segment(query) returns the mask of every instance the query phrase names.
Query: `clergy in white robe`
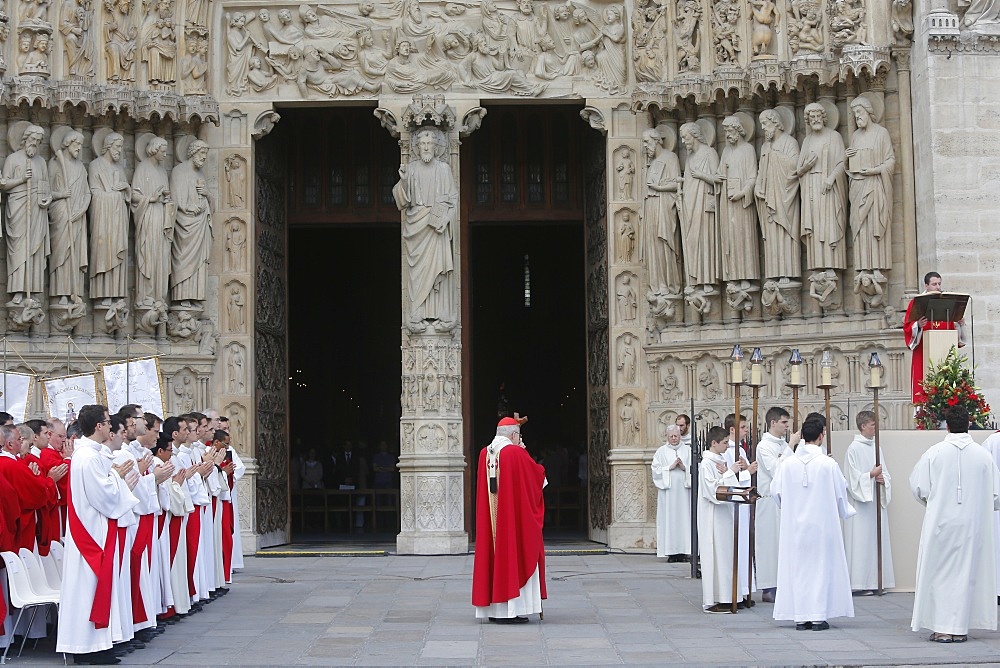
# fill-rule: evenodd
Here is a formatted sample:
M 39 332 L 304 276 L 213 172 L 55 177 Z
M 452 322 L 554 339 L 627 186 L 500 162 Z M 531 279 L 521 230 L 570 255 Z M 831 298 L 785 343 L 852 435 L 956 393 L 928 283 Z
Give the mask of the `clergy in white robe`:
M 725 454 L 728 464 L 732 465 L 738 461 L 742 461 L 745 465 L 736 484 L 742 487 L 749 487 L 752 483 L 751 474 L 756 473 L 758 469 L 757 462 L 749 463 L 749 454 L 746 449 L 746 440 L 748 432 L 748 424 L 745 417 L 741 415 L 739 434 L 739 448 L 736 441 L 735 415 L 731 414 L 726 417 L 724 426 L 729 433 L 728 447 Z M 751 591 L 756 591 L 756 577 L 748 587 L 748 577 L 750 573 L 750 506 L 746 504 L 737 504 L 740 515 L 739 538 L 740 543 L 738 556 L 739 560 L 739 588 L 740 596 L 745 597 L 749 595 Z
M 185 528 L 186 553 L 190 595 L 193 603 L 209 598 L 206 570 L 206 557 L 201 549 L 202 523 L 205 513 L 205 507 L 211 503 L 211 497 L 204 479 L 205 472 L 200 458 L 193 449 L 188 435 L 185 444 L 178 447 L 177 456 L 182 468 L 198 471 L 186 481 L 195 510 L 187 516 Z
M 844 539 L 848 562 L 852 590 L 864 592 L 878 589 L 878 567 L 876 506 L 881 516 L 882 588 L 891 588 L 895 586 L 887 508 L 891 498 L 891 479 L 881 449 L 879 453 L 880 467 L 875 467 L 875 414 L 871 411 L 860 411 L 855 420 L 861 433 L 856 436 L 847 451 L 843 470 L 848 483 L 848 492 L 857 514 L 844 522 Z M 875 501 L 875 488 L 879 489 L 879 501 Z
M 702 575 L 703 606 L 707 612 L 726 612 L 732 603 L 734 536 L 734 504 L 717 499 L 716 492 L 720 486 L 737 486 L 739 475 L 744 474 L 741 463 L 735 464 L 728 461 L 724 454 L 727 446 L 726 433 L 722 428 L 714 427 L 708 433 L 709 449 L 704 452 L 699 469 L 698 524 L 698 538 Z
M 232 571 L 242 570 L 244 566 L 243 548 L 242 543 L 238 491 L 238 482 L 246 472 L 246 466 L 234 448 L 230 445 L 229 450 L 231 454 L 234 470 L 232 475 L 233 485 L 231 489 L 231 499 L 233 510 L 233 538 L 231 571 L 228 575 L 227 583 L 232 581 Z
M 133 470 L 122 476 L 120 469 L 113 467 L 111 459 L 102 454 L 102 443 L 110 436 L 107 408 L 89 405 L 80 409 L 78 420 L 85 436 L 76 441 L 70 472 L 69 529 L 67 533 L 63 561 L 63 574 L 56 651 L 61 653 L 86 654 L 110 649 L 114 640 L 123 636 L 117 588 L 121 585 L 117 576 L 120 566 L 117 521 L 132 510 L 139 502 L 130 491 L 138 482 L 138 473 Z
M 201 508 L 200 531 L 197 565 L 201 572 L 202 584 L 198 591 L 199 599 L 205 599 L 213 598 L 212 594 L 216 587 L 215 573 L 214 526 L 214 510 L 218 503 L 217 497 L 221 488 L 216 467 L 212 463 L 202 474 L 203 482 L 208 500 Z M 191 444 L 194 462 L 208 462 L 212 457 L 206 457 L 206 448 L 203 442 L 197 439 Z M 201 437 L 204 428 L 198 428 L 197 434 Z
M 1000 467 L 1000 431 L 988 436 L 982 445 L 993 458 L 998 467 Z M 994 536 L 995 554 L 1000 555 L 1000 515 L 1000 511 L 994 511 Z M 997 590 L 998 604 L 1000 604 L 1000 556 L 996 558 L 997 572 Z
M 837 464 L 821 447 L 825 425 L 823 418 L 810 416 L 803 422 L 801 434 L 805 442 L 799 444 L 792 456 L 786 458 L 777 469 L 771 484 L 771 494 L 780 510 L 780 518 L 777 583 L 773 616 L 777 620 L 794 620 L 798 629 L 811 628 L 818 631 L 829 628 L 827 620 L 836 617 L 853 617 L 854 611 L 840 521 L 851 516 L 856 512 L 849 502 L 845 479 Z
M 789 425 L 789 412 L 782 407 L 773 407 L 765 414 L 765 423 L 769 426 L 756 447 L 757 479 L 757 488 L 761 497 L 757 500 L 755 510 L 755 572 L 758 587 L 765 590 L 762 599 L 766 602 L 774 602 L 774 590 L 777 586 L 777 560 L 779 529 L 779 509 L 772 496 L 771 489 L 773 477 L 779 465 L 784 457 L 790 456 L 793 452 L 785 440 Z
M 935 633 L 930 639 L 942 642 L 964 641 L 970 628 L 995 630 L 997 626 L 996 581 L 996 554 L 994 548 L 994 511 L 1000 508 L 1000 472 L 988 452 L 977 445 L 968 433 L 969 413 L 960 405 L 945 412 L 949 433 L 944 440 L 928 449 L 919 460 L 910 476 L 910 487 L 917 500 L 926 506 L 917 557 L 915 597 L 911 627 L 915 632 L 927 627 Z
M 674 561 L 680 561 L 679 556 L 689 554 L 691 550 L 691 479 L 690 475 L 691 455 L 690 445 L 686 446 L 681 444 L 680 429 L 675 425 L 669 425 L 666 430 L 667 442 L 655 452 L 651 466 L 653 483 L 657 490 L 657 557 L 668 556 Z

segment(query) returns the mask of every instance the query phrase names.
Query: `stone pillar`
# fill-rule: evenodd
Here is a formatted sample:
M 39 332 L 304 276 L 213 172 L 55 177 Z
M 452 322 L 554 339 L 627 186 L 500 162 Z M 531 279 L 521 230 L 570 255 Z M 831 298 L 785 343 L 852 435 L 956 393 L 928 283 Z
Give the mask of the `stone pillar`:
M 400 485 L 401 531 L 396 540 L 399 554 L 465 554 L 469 544 L 464 513 L 466 463 L 463 448 L 461 313 L 459 135 L 462 128 L 453 109 L 442 96 L 417 96 L 403 109 L 399 120 L 384 106 L 376 112 L 385 127 L 399 139 L 403 175 L 394 192 L 401 214 L 402 318 L 402 408 L 400 430 Z M 447 201 L 447 206 L 424 207 L 417 201 L 420 192 L 433 192 L 438 202 Z M 474 114 L 479 104 L 471 100 L 460 112 Z M 421 243 L 430 249 L 418 257 L 411 250 Z M 422 156 L 421 145 L 435 155 Z
M 269 104 L 264 109 L 242 107 L 222 110 L 220 126 L 210 128 L 207 133 L 211 145 L 216 148 L 216 159 L 206 164 L 206 172 L 213 163 L 217 170 L 214 176 L 217 183 L 211 264 L 219 273 L 210 277 L 210 291 L 217 296 L 203 315 L 212 325 L 210 340 L 201 340 L 199 352 L 215 354 L 214 393 L 220 415 L 229 417 L 233 445 L 248 468 L 235 487 L 238 500 L 240 530 L 244 553 L 253 554 L 259 546 L 281 542 L 277 540 L 260 541 L 256 522 L 257 444 L 254 393 L 257 355 L 249 353 L 255 349 L 254 337 L 257 311 L 253 307 L 256 237 L 249 223 L 253 218 L 255 174 L 253 140 L 260 138 L 251 133 L 252 118 L 271 109 Z M 244 354 L 243 385 L 229 377 L 228 358 L 230 349 Z M 234 178 L 233 161 L 239 162 L 236 169 L 242 172 L 241 178 Z M 166 136 L 172 153 L 177 145 L 170 136 Z M 174 160 L 181 161 L 186 156 L 177 155 Z M 227 161 L 230 165 L 228 180 L 226 169 Z
M 900 154 L 898 163 L 901 174 L 902 186 L 903 255 L 904 289 L 907 299 L 918 291 L 916 219 L 916 202 L 914 172 L 913 129 L 910 72 L 910 48 L 899 48 L 892 51 L 896 64 L 898 86 L 900 137 Z
M 643 327 L 645 308 L 637 309 L 633 319 L 623 297 L 628 286 L 636 283 L 635 292 L 642 305 L 649 282 L 647 267 L 642 266 L 638 250 L 630 260 L 613 250 L 614 244 L 609 243 L 608 248 L 610 421 L 611 448 L 609 458 L 611 485 L 611 522 L 608 528 L 608 544 L 652 549 L 655 545 L 655 503 L 652 515 L 647 505 L 648 491 L 651 487 L 650 462 L 656 447 L 656 411 L 650 409 L 651 397 L 647 397 L 646 388 L 653 387 L 649 381 L 653 374 L 644 354 L 645 333 Z M 607 238 L 617 240 L 623 212 L 633 212 L 636 221 L 645 189 L 647 160 L 642 153 L 642 133 L 653 125 L 649 113 L 633 113 L 630 109 L 612 108 L 603 113 L 610 120 L 606 144 L 607 166 Z M 636 168 L 631 189 L 623 188 L 622 164 L 628 155 Z M 647 221 L 640 221 L 636 227 L 637 239 L 648 238 Z

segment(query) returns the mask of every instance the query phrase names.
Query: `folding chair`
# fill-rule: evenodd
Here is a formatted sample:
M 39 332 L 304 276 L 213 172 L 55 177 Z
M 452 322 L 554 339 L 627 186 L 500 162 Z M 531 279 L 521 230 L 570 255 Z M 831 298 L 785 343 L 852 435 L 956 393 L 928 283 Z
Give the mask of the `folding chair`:
M 50 586 L 47 580 L 45 572 L 39 555 L 32 551 L 25 548 L 21 548 L 18 553 L 28 578 L 29 583 L 34 594 L 47 598 L 54 598 L 54 602 L 58 605 L 60 597 L 60 588 Z
M 61 570 L 51 552 L 48 555 L 39 557 L 45 576 L 46 581 L 50 588 L 61 592 Z
M 58 595 L 54 598 L 35 594 L 29 581 L 27 571 L 18 555 L 12 552 L 1 552 L 0 556 L 3 560 L 6 568 L 11 602 L 14 607 L 19 608 L 19 612 L 14 624 L 15 629 L 26 609 L 31 608 L 31 617 L 29 621 L 33 620 L 38 608 L 48 605 L 57 605 L 59 600 Z M 5 664 L 10 645 L 9 643 L 0 659 L 0 665 Z M 27 634 L 24 635 L 18 655 L 20 657 L 27 639 Z

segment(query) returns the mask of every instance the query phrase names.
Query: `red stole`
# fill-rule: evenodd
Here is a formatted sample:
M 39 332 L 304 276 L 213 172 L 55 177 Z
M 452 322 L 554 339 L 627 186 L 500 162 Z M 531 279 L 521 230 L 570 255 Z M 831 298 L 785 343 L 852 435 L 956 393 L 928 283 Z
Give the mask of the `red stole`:
M 70 495 L 68 506 L 68 527 L 75 543 L 85 561 L 97 577 L 97 586 L 89 619 L 97 629 L 108 628 L 110 619 L 113 583 L 116 575 L 114 571 L 114 555 L 118 541 L 119 533 L 116 519 L 107 518 L 107 535 L 103 549 L 99 546 L 78 517 Z
M 194 596 L 196 592 L 194 580 L 194 573 L 198 550 L 200 534 L 201 517 L 200 516 L 200 506 L 195 506 L 194 511 L 188 515 L 188 521 L 186 529 L 187 563 L 187 569 L 189 589 L 190 595 Z
M 142 553 L 147 552 L 147 565 L 151 565 L 151 556 L 154 524 L 155 518 L 153 514 L 141 515 L 132 547 L 130 553 L 132 611 L 134 623 L 146 622 L 148 618 L 146 614 L 140 587 Z

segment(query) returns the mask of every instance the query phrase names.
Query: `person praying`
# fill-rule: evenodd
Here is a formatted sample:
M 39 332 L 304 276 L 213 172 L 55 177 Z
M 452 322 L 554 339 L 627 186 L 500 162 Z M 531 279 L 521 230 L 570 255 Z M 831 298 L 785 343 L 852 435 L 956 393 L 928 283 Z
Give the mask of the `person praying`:
M 681 442 L 680 428 L 673 423 L 666 428 L 666 442 L 655 453 L 651 464 L 653 485 L 657 488 L 657 557 L 667 557 L 668 563 L 689 561 L 691 546 L 691 528 L 690 499 L 691 478 L 689 473 L 691 462 L 691 447 Z
M 732 612 L 734 543 L 734 504 L 717 498 L 716 493 L 719 487 L 738 486 L 738 476 L 745 473 L 748 467 L 744 458 L 733 462 L 728 461 L 725 455 L 728 445 L 727 431 L 720 427 L 713 427 L 708 434 L 709 448 L 704 454 L 699 468 L 698 529 L 698 543 L 701 560 L 703 607 L 705 612 L 713 614 L 727 614 Z

